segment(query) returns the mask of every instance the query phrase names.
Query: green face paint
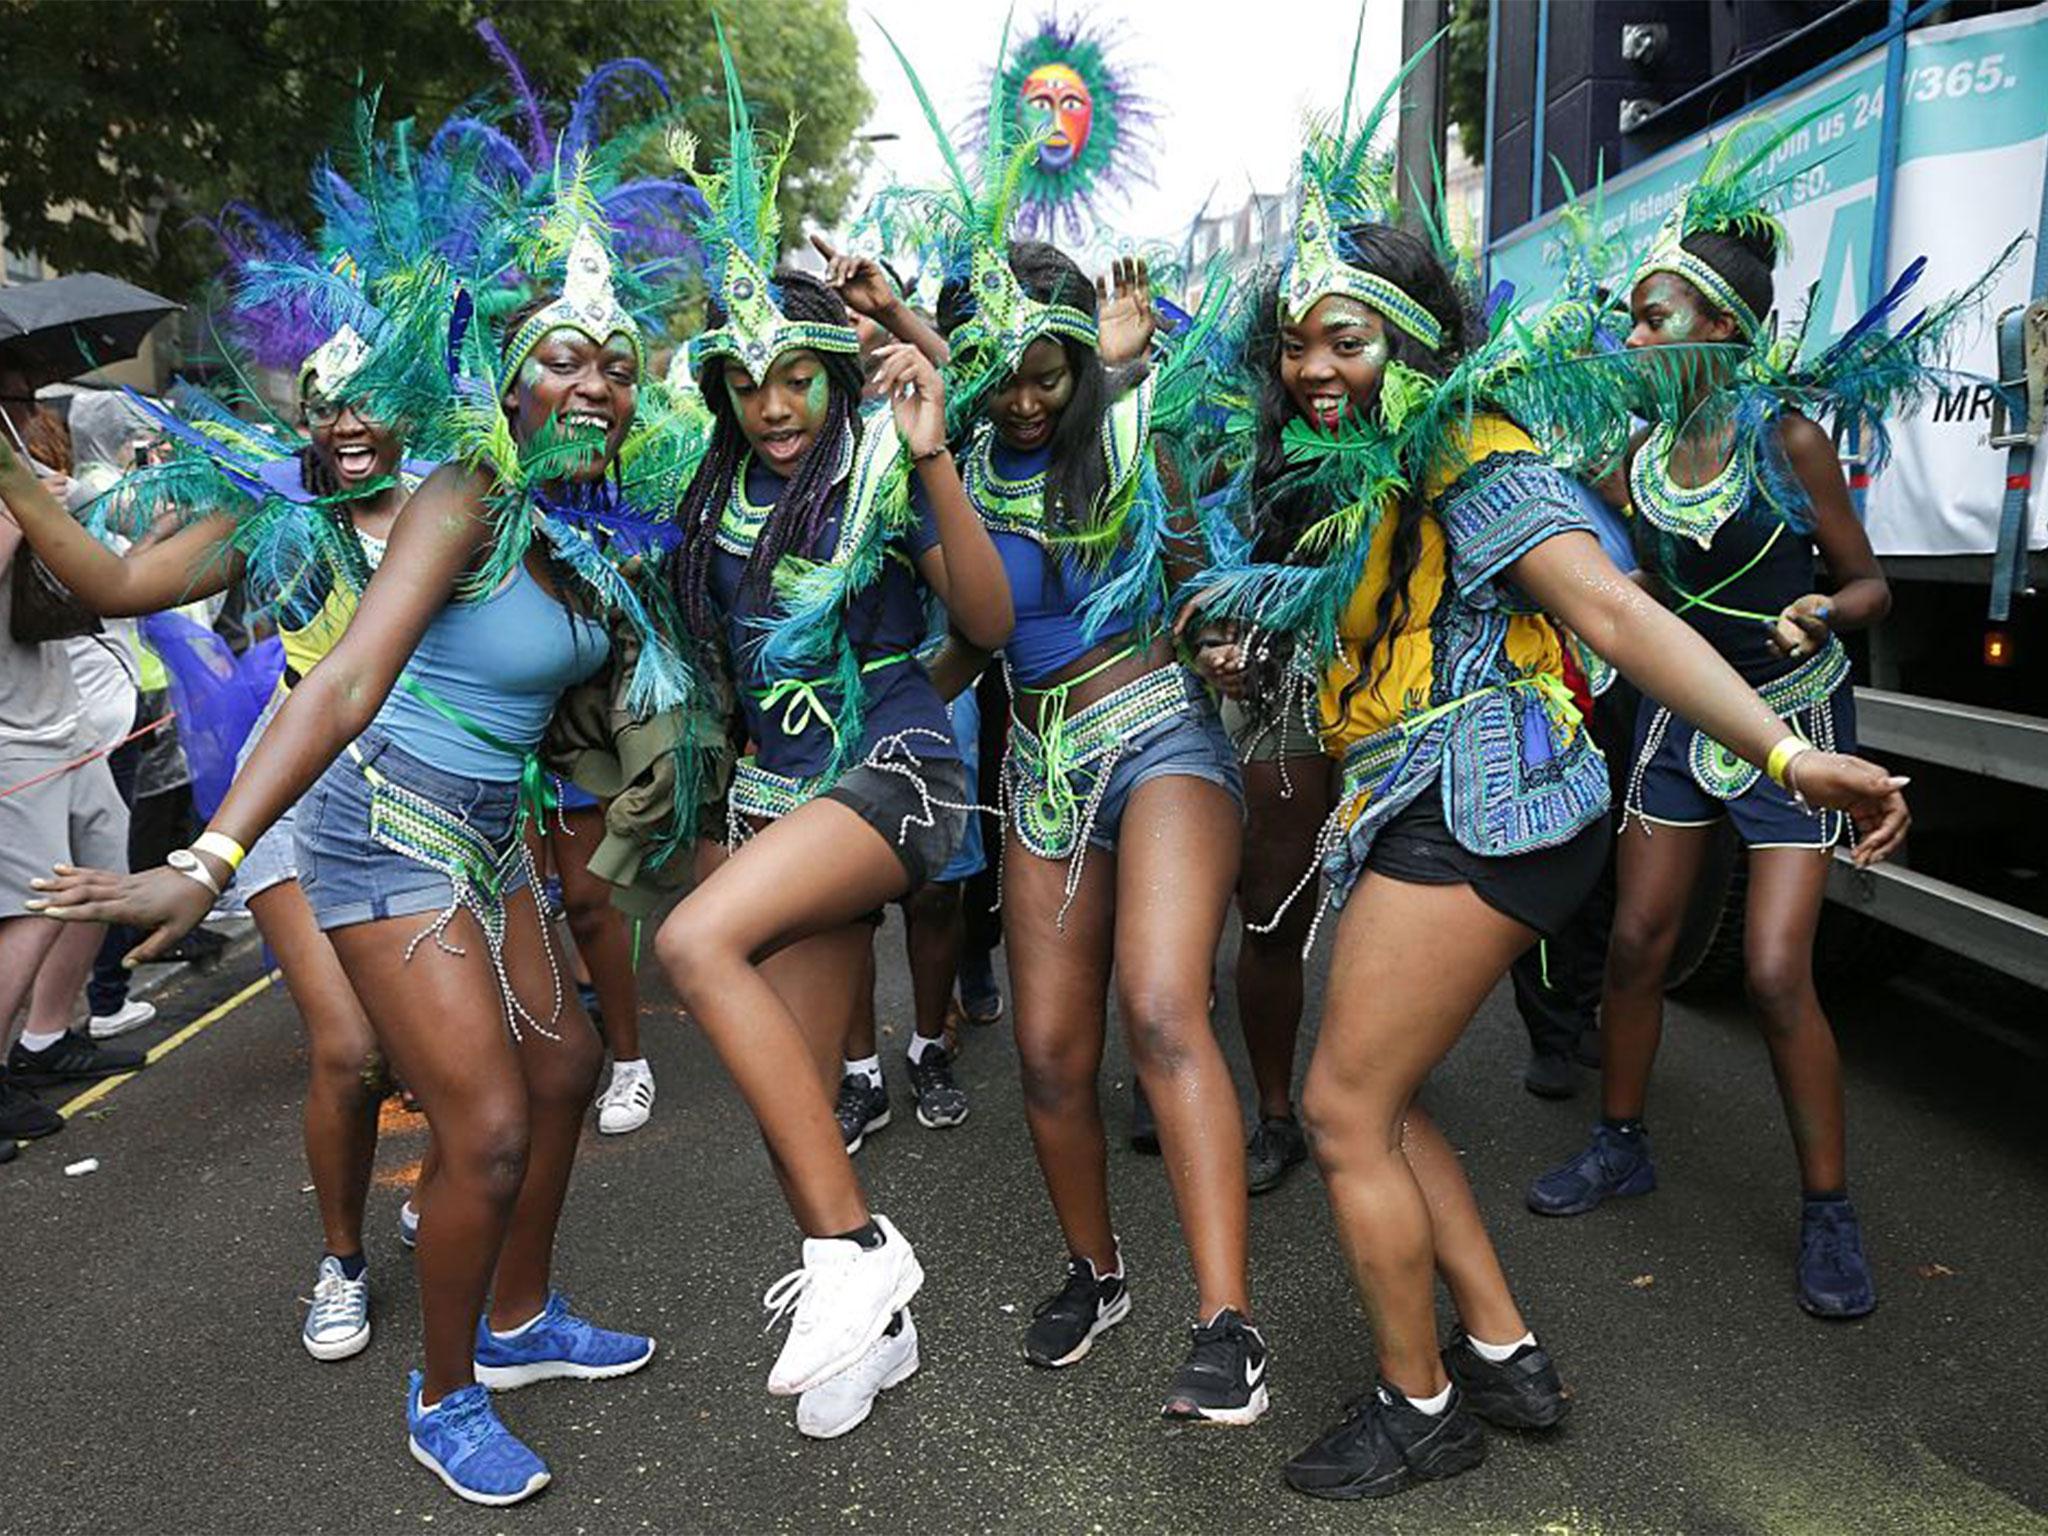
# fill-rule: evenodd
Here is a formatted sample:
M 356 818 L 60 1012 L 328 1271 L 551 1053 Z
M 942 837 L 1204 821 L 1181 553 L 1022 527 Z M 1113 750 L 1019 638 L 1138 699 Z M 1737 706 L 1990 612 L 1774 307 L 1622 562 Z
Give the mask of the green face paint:
M 829 383 L 821 366 L 813 374 L 806 389 L 805 396 L 806 409 L 810 422 L 814 425 L 823 420 L 829 397 Z
M 1390 347 L 1383 334 L 1363 344 L 1360 355 L 1362 361 L 1375 369 L 1384 369 L 1390 357 Z
M 543 376 L 543 366 L 537 357 L 529 356 L 521 365 L 519 379 L 521 386 L 530 391 L 537 388 Z

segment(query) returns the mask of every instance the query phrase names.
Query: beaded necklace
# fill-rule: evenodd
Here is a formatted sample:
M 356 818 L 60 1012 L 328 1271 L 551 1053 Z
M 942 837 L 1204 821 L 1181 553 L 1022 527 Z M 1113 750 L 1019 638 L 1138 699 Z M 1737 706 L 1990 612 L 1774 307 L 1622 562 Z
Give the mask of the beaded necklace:
M 1744 454 L 1733 450 L 1726 465 L 1709 481 L 1698 487 L 1679 486 L 1670 475 L 1669 462 L 1676 436 L 1668 424 L 1656 424 L 1630 464 L 1629 477 L 1630 494 L 1636 510 L 1663 532 L 1695 541 L 1702 549 L 1709 547 L 1719 528 L 1744 507 L 1753 489 L 1753 477 Z
M 963 487 L 990 531 L 1007 532 L 1045 543 L 1045 496 L 1047 477 L 1045 470 L 1017 480 L 1004 477 L 993 465 L 995 430 L 985 421 L 977 426 L 962 469 Z

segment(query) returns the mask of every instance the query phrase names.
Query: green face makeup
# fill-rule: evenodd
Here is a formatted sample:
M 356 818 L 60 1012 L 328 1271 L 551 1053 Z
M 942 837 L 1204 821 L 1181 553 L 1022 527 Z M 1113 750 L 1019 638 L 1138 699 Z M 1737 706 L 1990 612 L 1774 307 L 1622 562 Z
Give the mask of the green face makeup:
M 829 397 L 829 383 L 821 365 L 813 374 L 806 389 L 805 397 L 807 414 L 814 424 L 823 419 Z

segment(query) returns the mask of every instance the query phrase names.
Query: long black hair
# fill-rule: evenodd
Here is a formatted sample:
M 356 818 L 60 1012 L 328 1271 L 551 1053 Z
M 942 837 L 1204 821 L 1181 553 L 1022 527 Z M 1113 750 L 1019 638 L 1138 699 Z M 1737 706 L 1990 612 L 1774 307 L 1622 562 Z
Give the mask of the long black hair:
M 1075 387 L 1051 433 L 1044 509 L 1049 526 L 1069 528 L 1085 524 L 1107 485 L 1108 470 L 1100 444 L 1101 423 L 1108 404 L 1108 381 L 1096 349 L 1071 338 L 1059 337 Z M 1072 259 L 1048 242 L 1015 241 L 1008 245 L 1008 263 L 1025 295 L 1042 303 L 1064 305 L 1096 318 L 1097 302 L 1095 287 Z M 942 287 L 937 306 L 938 329 L 949 337 L 973 312 L 967 281 L 953 278 Z
M 1281 432 L 1298 413 L 1282 382 L 1278 311 L 1280 274 L 1275 271 L 1261 294 L 1248 346 L 1256 365 L 1258 422 L 1252 484 L 1257 558 L 1272 561 L 1289 560 L 1302 532 L 1329 508 L 1319 507 L 1285 459 Z M 1340 253 L 1348 264 L 1391 281 L 1430 312 L 1442 328 L 1443 342 L 1434 350 L 1391 324 L 1383 326 L 1389 363 L 1398 362 L 1432 378 L 1444 378 L 1466 352 L 1477 325 L 1466 295 L 1422 238 L 1392 226 L 1355 225 L 1339 232 Z M 1410 615 L 1409 583 L 1420 560 L 1426 466 L 1417 466 L 1395 509 L 1389 578 L 1378 599 L 1373 631 L 1359 653 L 1359 674 L 1346 686 L 1338 707 L 1347 710 L 1354 691 L 1372 679 L 1371 659 Z
M 771 592 L 774 570 L 786 554 L 810 550 L 830 520 L 839 461 L 846 444 L 859 442 L 858 405 L 864 380 L 858 357 L 821 351 L 818 356 L 828 387 L 826 420 L 793 475 L 787 480 L 748 557 L 740 592 L 756 599 Z M 678 516 L 684 535 L 672 566 L 676 596 L 688 628 L 702 638 L 716 629 L 708 587 L 717 530 L 737 475 L 742 473 L 750 446 L 723 381 L 726 359 L 709 362 L 698 379 L 703 397 L 715 420 L 711 444 L 683 496 Z M 785 267 L 774 275 L 782 313 L 790 320 L 850 325 L 847 310 L 838 295 L 815 276 Z M 707 327 L 723 325 L 728 318 L 714 299 L 707 314 Z

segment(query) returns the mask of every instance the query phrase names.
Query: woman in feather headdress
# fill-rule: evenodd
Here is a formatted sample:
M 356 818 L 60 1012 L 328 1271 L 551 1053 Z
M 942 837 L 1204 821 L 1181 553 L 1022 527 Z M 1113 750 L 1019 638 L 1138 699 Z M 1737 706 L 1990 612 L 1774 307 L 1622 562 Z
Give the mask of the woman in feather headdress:
M 670 565 L 674 600 L 689 635 L 725 652 L 753 753 L 738 764 L 729 794 L 733 851 L 672 913 L 657 935 L 656 954 L 753 1111 L 803 1239 L 802 1266 L 771 1288 L 763 1303 L 795 1317 L 767 1381 L 770 1393 L 801 1396 L 796 1421 L 805 1434 L 839 1434 L 865 1416 L 875 1389 L 916 1369 L 916 1336 L 906 1310 L 924 1275 L 907 1237 L 868 1205 L 832 1112 L 844 1038 L 872 938 L 867 915 L 918 888 L 945 866 L 971 809 L 945 706 L 915 653 L 926 633 L 925 591 L 935 594 L 964 632 L 991 646 L 1007 637 L 1011 614 L 1000 566 L 966 499 L 946 445 L 943 387 L 931 362 L 907 342 L 881 349 L 871 383 L 886 403 L 863 413 L 858 336 L 841 299 L 819 278 L 777 265 L 781 233 L 774 192 L 786 146 L 758 142 L 730 55 L 724 52 L 730 131 L 721 164 L 694 177 L 708 210 L 696 229 L 712 278 L 708 330 L 692 339 L 689 356 L 713 423 L 703 461 L 680 497 L 681 542 Z M 689 171 L 698 147 L 684 135 L 671 148 Z M 908 488 L 913 479 L 927 497 L 927 516 L 913 514 Z
M 1554 1366 L 1517 1307 L 1455 1153 L 1415 1097 L 1515 957 L 1581 903 L 1605 858 L 1607 777 L 1563 685 L 1559 621 L 1653 695 L 1671 700 L 1782 780 L 1789 770 L 1812 803 L 1849 809 L 1867 829 L 1860 857 L 1881 857 L 1904 829 L 1898 783 L 1872 764 L 1806 746 L 1697 635 L 1613 569 L 1572 494 L 1508 410 L 1542 421 L 1561 411 L 1507 314 L 1480 332 L 1467 288 L 1427 242 L 1394 226 L 1389 170 L 1372 143 L 1392 90 L 1359 127 L 1346 109 L 1303 157 L 1303 201 L 1285 268 L 1267 294 L 1272 324 L 1249 359 L 1264 406 L 1257 434 L 1257 545 L 1210 575 L 1198 608 L 1287 633 L 1319 665 L 1322 732 L 1343 773 L 1322 867 L 1340 916 L 1324 1018 L 1303 1094 L 1303 1114 L 1373 1331 L 1379 1381 L 1286 1469 L 1291 1485 L 1318 1498 L 1369 1498 L 1467 1470 L 1484 1458 L 1481 1418 L 1520 1429 L 1557 1423 L 1569 1405 Z M 1198 632 L 1203 668 L 1234 692 L 1245 686 L 1247 633 L 1217 625 Z M 1432 1295 L 1441 1274 L 1461 1325 L 1440 1353 Z
M 1644 571 L 1668 606 L 1754 688 L 1798 740 L 1829 750 L 1854 750 L 1855 722 L 1848 658 L 1837 636 L 1878 622 L 1889 608 L 1889 588 L 1855 511 L 1829 429 L 1859 435 L 1872 465 L 1885 460 L 1884 420 L 1905 410 L 1939 377 L 1933 364 L 1975 305 L 1977 289 L 1942 301 L 1893 333 L 1886 322 L 1919 277 L 1920 263 L 1840 339 L 1802 359 L 1813 310 L 1788 335 L 1778 335 L 1772 270 L 1784 233 L 1767 208 L 1780 180 L 1773 151 L 1802 126 L 1752 118 L 1726 135 L 1629 278 L 1630 347 L 1660 378 L 1649 427 L 1632 435 L 1623 460 Z M 1791 1126 L 1803 1191 L 1796 1295 L 1818 1317 L 1861 1317 L 1877 1303 L 1854 1209 L 1847 1197 L 1842 1079 L 1833 1036 L 1814 989 L 1811 955 L 1833 849 L 1854 831 L 1848 817 L 1802 799 L 1804 764 L 1782 784 L 1680 712 L 1646 699 L 1638 718 L 1618 865 L 1617 901 L 1602 1004 L 1602 1118 L 1585 1150 L 1532 1182 L 1528 1204 L 1541 1214 L 1580 1215 L 1611 1197 L 1648 1193 L 1656 1183 L 1643 1113 L 1661 1025 L 1663 979 L 1715 824 L 1727 818 L 1748 851 L 1744 968 Z
M 1071 1366 L 1132 1309 L 1124 1262 L 1112 1225 L 1098 1085 L 1112 972 L 1135 1066 L 1151 1102 L 1195 1273 L 1197 1301 L 1189 1356 L 1162 1396 L 1164 1417 L 1236 1425 L 1252 1424 L 1267 1407 L 1267 1346 L 1250 1319 L 1243 1136 L 1233 1086 L 1207 1017 L 1213 962 L 1237 869 L 1242 803 L 1239 769 L 1207 692 L 1176 658 L 1169 622 L 1171 589 L 1208 563 L 1197 519 L 1170 507 L 1152 458 L 1156 407 L 1183 393 L 1151 369 L 1155 314 L 1146 263 L 1126 257 L 1097 285 L 1053 244 L 1009 239 L 1016 196 L 1041 144 L 1012 132 L 1009 101 L 991 100 L 978 187 L 947 149 L 951 186 L 925 202 L 931 261 L 946 274 L 937 313 L 949 346 L 949 400 L 968 493 L 999 550 L 1018 620 L 1003 657 L 1013 703 L 1002 795 L 1007 827 L 1002 902 L 1028 1122 L 1067 1251 L 1063 1283 L 1037 1307 L 1022 1342 L 1026 1359 L 1044 1368 Z M 957 641 L 936 666 L 948 686 L 961 686 L 990 659 Z M 943 148 L 947 140 L 913 71 L 910 78 Z
M 425 1109 L 436 1147 L 421 1187 L 418 1251 L 426 1362 L 411 1378 L 406 1410 L 412 1453 L 461 1498 L 488 1505 L 518 1502 L 549 1481 L 547 1466 L 497 1419 L 488 1391 L 551 1377 L 614 1377 L 652 1357 L 652 1339 L 600 1329 L 574 1314 L 550 1283 L 554 1235 L 602 1050 L 563 973 L 535 895 L 523 828 L 552 807 L 552 783 L 535 750 L 564 689 L 603 665 L 610 643 L 600 611 L 632 626 L 641 642 L 628 695 L 647 709 L 687 702 L 691 670 L 613 554 L 615 532 L 645 524 L 695 452 L 690 427 L 643 378 L 642 328 L 619 298 L 600 198 L 603 155 L 578 155 L 541 188 L 480 179 L 461 188 L 489 209 L 466 260 L 428 252 L 379 291 L 380 333 L 348 383 L 359 416 L 412 423 L 416 441 L 445 462 L 413 492 L 344 633 L 284 702 L 203 836 L 164 868 L 126 877 L 71 870 L 46 883 L 44 909 L 57 918 L 124 922 L 150 932 L 133 958 L 150 958 L 201 919 L 254 840 L 304 795 L 298 834 L 299 885 L 371 1018 L 381 1049 Z M 542 291 L 486 325 L 476 312 L 523 280 Z

